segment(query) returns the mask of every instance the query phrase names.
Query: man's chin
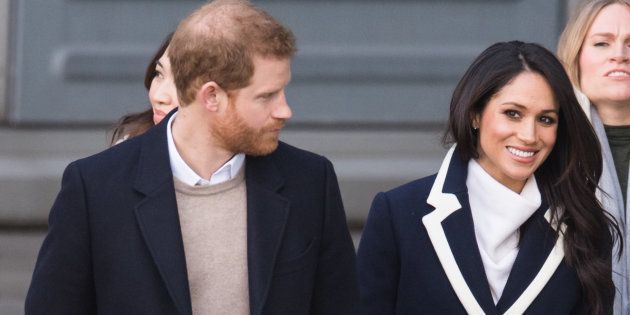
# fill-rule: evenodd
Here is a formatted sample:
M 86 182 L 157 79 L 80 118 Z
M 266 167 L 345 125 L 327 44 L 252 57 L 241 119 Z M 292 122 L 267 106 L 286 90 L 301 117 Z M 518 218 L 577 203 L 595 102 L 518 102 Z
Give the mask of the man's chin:
M 272 153 L 277 149 L 279 141 L 277 140 L 273 141 L 270 141 L 258 143 L 251 147 L 247 150 L 244 152 L 248 155 L 253 156 L 263 156 L 268 155 Z

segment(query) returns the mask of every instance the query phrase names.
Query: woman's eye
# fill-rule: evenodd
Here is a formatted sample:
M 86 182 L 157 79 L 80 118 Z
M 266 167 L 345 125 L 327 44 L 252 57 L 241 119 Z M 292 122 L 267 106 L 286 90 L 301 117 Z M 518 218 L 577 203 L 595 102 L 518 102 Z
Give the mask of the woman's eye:
M 599 47 L 604 47 L 608 46 L 608 43 L 604 42 L 597 42 L 592 46 Z
M 517 111 L 511 110 L 507 110 L 503 113 L 505 113 L 505 115 L 511 118 L 518 118 L 520 117 L 520 113 Z
M 156 69 L 154 72 L 154 78 L 158 78 L 162 79 L 164 77 L 161 71 Z
M 540 120 L 543 124 L 550 125 L 554 124 L 557 121 L 553 118 L 548 116 L 543 116 L 539 118 L 541 119 Z

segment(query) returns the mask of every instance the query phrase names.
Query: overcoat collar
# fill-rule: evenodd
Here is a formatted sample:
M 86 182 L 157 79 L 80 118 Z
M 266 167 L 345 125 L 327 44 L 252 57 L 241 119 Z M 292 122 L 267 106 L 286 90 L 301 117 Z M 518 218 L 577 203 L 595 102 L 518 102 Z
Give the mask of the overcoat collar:
M 143 136 L 126 141 L 140 141 L 140 152 L 138 164 L 138 172 L 135 178 L 134 188 L 145 197 L 136 206 L 135 213 L 142 235 L 162 279 L 170 296 L 174 302 L 179 314 L 186 315 L 192 314 L 192 310 L 184 251 L 172 174 L 170 166 L 166 132 L 167 123 L 172 113 L 163 119 L 161 123 L 150 129 Z
M 166 123 L 169 119 L 170 115 L 136 141 L 141 141 L 140 155 L 134 188 L 145 197 L 136 205 L 136 216 L 142 234 L 166 287 L 180 314 L 192 314 L 191 304 L 185 257 L 172 174 L 170 166 L 166 134 Z M 247 156 L 245 168 L 247 203 L 247 245 L 250 309 L 251 314 L 258 314 L 262 313 L 270 286 L 276 258 L 282 239 L 289 212 L 289 201 L 278 193 L 283 188 L 284 181 L 271 157 L 253 157 Z
M 283 178 L 269 156 L 263 157 L 255 157 L 247 156 L 246 163 L 247 217 L 247 246 L 250 302 L 250 314 L 261 314 L 267 297 L 270 286 L 277 255 L 282 241 L 289 212 L 289 200 L 279 194 L 284 184 Z
M 564 256 L 562 236 L 554 240 L 554 231 L 549 223 L 550 211 L 542 207 L 527 221 L 519 248 L 519 253 L 513 266 L 502 296 L 495 307 L 494 305 L 476 241 L 466 186 L 467 161 L 463 161 L 454 145 L 448 152 L 439 170 L 426 202 L 436 209 L 424 216 L 422 220 L 439 260 L 456 295 L 469 314 L 523 314 L 544 287 L 562 261 Z

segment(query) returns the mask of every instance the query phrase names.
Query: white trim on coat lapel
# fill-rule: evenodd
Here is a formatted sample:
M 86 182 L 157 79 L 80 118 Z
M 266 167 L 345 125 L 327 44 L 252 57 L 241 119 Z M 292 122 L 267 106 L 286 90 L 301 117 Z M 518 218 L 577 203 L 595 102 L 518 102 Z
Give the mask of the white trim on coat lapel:
M 441 222 L 457 210 L 461 209 L 461 205 L 455 195 L 441 192 L 456 145 L 453 145 L 443 161 L 426 202 L 436 209 L 423 217 L 422 221 L 426 229 L 437 255 L 451 285 L 468 314 L 485 314 L 483 310 L 475 298 L 467 284 L 457 264 L 442 226 Z
M 442 221 L 462 207 L 456 195 L 442 192 L 444 184 L 452 156 L 457 145 L 453 145 L 443 161 L 426 202 L 436 209 L 424 216 L 422 220 L 442 266 L 452 287 L 468 314 L 486 314 L 472 293 L 462 274 L 451 249 L 442 225 Z M 564 258 L 563 239 L 561 232 L 552 250 L 537 275 L 511 307 L 506 311 L 505 315 L 523 314 L 542 290 Z M 556 230 L 556 225 L 551 223 L 550 210 L 546 210 L 545 218 L 551 225 Z M 561 228 L 563 233 L 567 226 L 563 224 Z
M 512 315 L 523 314 L 525 311 L 538 295 L 553 275 L 564 258 L 563 235 L 567 228 L 564 222 L 561 226 L 561 232 L 559 234 L 555 244 L 540 270 L 532 281 L 517 300 L 514 303 L 504 314 L 507 315 Z M 551 221 L 551 212 L 549 208 L 545 214 L 545 218 L 550 224 L 553 229 L 557 231 L 557 224 Z

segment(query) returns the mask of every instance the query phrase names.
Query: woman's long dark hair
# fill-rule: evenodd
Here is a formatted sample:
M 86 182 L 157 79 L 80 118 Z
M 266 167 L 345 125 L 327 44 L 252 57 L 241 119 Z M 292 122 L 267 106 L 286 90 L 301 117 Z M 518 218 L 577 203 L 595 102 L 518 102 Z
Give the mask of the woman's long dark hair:
M 466 160 L 478 157 L 479 134 L 472 127 L 473 118 L 482 113 L 489 100 L 502 88 L 523 72 L 533 72 L 543 76 L 552 89 L 559 108 L 559 115 L 556 141 L 551 153 L 535 173 L 542 194 L 549 204 L 553 222 L 567 226 L 564 236 L 565 259 L 576 271 L 582 287 L 583 309 L 590 314 L 602 314 L 613 306 L 615 288 L 612 279 L 612 250 L 615 239 L 622 243 L 618 224 L 602 207 L 596 197 L 597 184 L 602 173 L 602 160 L 601 149 L 595 133 L 577 101 L 569 79 L 561 64 L 551 52 L 537 44 L 513 41 L 494 44 L 483 52 L 471 65 L 458 84 L 452 97 L 447 131 L 444 137 L 444 144 L 456 142 L 462 157 Z M 559 228 L 555 233 L 561 233 Z
M 123 116 L 118 120 L 113 129 L 111 138 L 110 145 L 114 144 L 125 137 L 125 136 L 132 137 L 142 134 L 154 125 L 153 116 L 153 110 L 150 108 L 142 112 L 128 114 Z M 156 66 L 158 61 L 165 52 L 171 40 L 173 33 L 170 33 L 164 40 L 159 48 L 155 53 L 147 67 L 145 72 L 144 85 L 147 91 L 149 90 L 153 79 L 156 75 Z

